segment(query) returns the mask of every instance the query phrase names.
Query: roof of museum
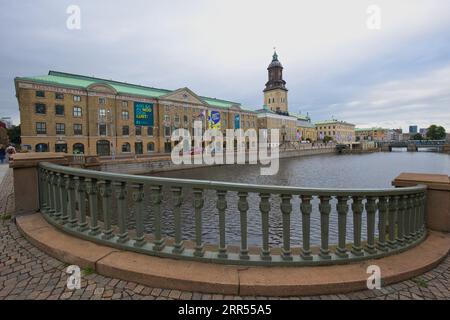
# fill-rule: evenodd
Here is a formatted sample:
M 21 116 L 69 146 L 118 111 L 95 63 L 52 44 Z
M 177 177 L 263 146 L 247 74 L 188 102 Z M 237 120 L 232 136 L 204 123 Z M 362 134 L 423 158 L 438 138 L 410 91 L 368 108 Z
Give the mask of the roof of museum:
M 28 77 L 17 77 L 16 80 L 25 80 L 52 85 L 60 85 L 68 87 L 86 89 L 93 84 L 106 84 L 114 88 L 120 94 L 134 95 L 151 98 L 159 98 L 176 90 L 163 89 L 133 84 L 111 80 L 74 74 L 55 71 L 49 71 L 48 75 Z M 200 96 L 201 99 L 212 107 L 225 108 L 229 108 L 233 106 L 241 106 L 241 104 L 236 102 L 220 99 Z M 253 111 L 246 108 L 245 111 Z

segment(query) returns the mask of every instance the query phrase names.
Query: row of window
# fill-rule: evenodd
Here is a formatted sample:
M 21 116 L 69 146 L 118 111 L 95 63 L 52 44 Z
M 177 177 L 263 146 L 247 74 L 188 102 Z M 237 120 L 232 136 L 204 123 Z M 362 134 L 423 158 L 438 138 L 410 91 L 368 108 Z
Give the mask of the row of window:
M 36 97 L 41 98 L 45 98 L 46 94 L 45 91 L 36 91 L 35 94 Z M 58 100 L 64 100 L 64 93 L 56 92 L 55 93 L 55 99 Z M 73 101 L 76 102 L 80 102 L 81 100 L 81 96 L 75 95 L 73 97 Z
M 37 122 L 36 125 L 36 134 L 47 134 L 47 124 L 44 122 Z M 59 135 L 65 135 L 66 133 L 66 127 L 64 123 L 56 123 L 56 134 Z M 73 124 L 73 134 L 76 135 L 81 135 L 83 134 L 82 125 L 83 124 Z
M 47 107 L 45 104 L 41 103 L 36 103 L 35 106 L 35 113 L 43 115 L 47 114 Z M 62 116 L 66 115 L 65 114 L 65 109 L 64 105 L 57 105 L 59 104 L 55 105 L 55 115 Z M 72 113 L 74 117 L 81 117 L 82 115 L 82 111 L 81 107 L 76 106 L 72 108 Z

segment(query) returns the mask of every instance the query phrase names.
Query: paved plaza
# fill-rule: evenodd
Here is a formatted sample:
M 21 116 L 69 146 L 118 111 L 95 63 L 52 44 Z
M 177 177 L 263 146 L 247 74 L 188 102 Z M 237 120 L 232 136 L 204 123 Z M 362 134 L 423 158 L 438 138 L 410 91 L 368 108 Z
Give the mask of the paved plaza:
M 249 299 L 338 299 L 344 300 L 356 299 L 450 299 L 450 255 L 434 269 L 414 279 L 384 287 L 380 290 L 367 290 L 348 294 L 305 297 L 276 298 L 264 297 L 247 297 L 215 295 L 147 287 L 139 284 L 97 275 L 90 270 L 83 270 L 81 289 L 70 291 L 66 285 L 69 274 L 65 273 L 68 265 L 49 256 L 29 243 L 19 232 L 14 223 L 10 218 L 14 210 L 13 203 L 12 171 L 2 169 L 3 180 L 0 184 L 0 294 L 0 300 L 19 299 L 68 299 L 97 300 L 102 299 L 113 300 L 120 299 L 153 300 L 180 299 L 187 300 L 232 299 L 236 300 Z

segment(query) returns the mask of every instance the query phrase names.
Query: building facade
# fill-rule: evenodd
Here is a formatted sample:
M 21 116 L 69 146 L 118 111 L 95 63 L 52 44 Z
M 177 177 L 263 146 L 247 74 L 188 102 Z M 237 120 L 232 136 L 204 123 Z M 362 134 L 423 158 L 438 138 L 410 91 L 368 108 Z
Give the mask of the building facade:
M 334 142 L 339 143 L 345 144 L 355 142 L 356 138 L 355 137 L 355 125 L 344 121 L 332 120 L 328 120 L 326 121 L 316 122 L 315 124 L 317 135 L 319 140 L 323 140 L 326 136 L 331 137 Z
M 50 71 L 48 75 L 36 77 L 21 77 L 15 79 L 16 94 L 19 105 L 23 147 L 35 152 L 60 152 L 103 156 L 127 154 L 145 154 L 170 152 L 175 144 L 170 138 L 173 131 L 179 128 L 193 129 L 193 121 L 201 121 L 204 129 L 208 127 L 208 118 L 214 118 L 215 127 L 223 131 L 238 127 L 244 129 L 257 127 L 257 112 L 242 108 L 240 104 L 235 102 L 199 96 L 186 87 L 174 91 L 143 86 L 79 75 Z M 142 125 L 139 118 L 143 115 L 149 121 Z
M 389 131 L 391 131 L 389 129 L 381 128 L 357 128 L 355 129 L 356 141 L 374 141 L 379 142 L 386 141 L 390 141 Z

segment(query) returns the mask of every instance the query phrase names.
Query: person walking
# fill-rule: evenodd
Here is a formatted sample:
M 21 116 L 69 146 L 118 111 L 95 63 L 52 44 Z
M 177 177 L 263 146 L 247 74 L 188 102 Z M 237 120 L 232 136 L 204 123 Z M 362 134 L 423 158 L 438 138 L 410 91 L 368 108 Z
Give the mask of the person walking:
M 0 163 L 3 164 L 5 159 L 6 153 L 6 151 L 3 145 L 1 145 L 0 148 Z

